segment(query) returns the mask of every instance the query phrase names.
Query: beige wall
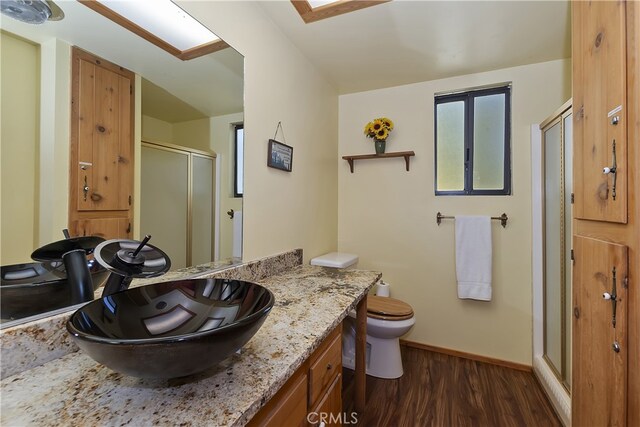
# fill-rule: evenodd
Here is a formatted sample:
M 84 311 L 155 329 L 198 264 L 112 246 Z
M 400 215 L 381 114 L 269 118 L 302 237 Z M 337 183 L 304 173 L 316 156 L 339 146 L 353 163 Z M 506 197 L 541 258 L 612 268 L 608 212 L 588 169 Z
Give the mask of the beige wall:
M 223 259 L 232 257 L 233 241 L 233 232 L 232 221 L 226 213 L 231 209 L 235 211 L 242 211 L 242 205 L 243 198 L 238 197 L 234 197 L 234 181 L 235 137 L 233 125 L 243 123 L 243 113 L 237 113 L 222 116 L 212 117 L 210 121 L 212 148 L 217 154 L 217 163 L 220 169 L 219 173 L 220 179 L 219 187 L 220 195 L 220 223 L 219 232 L 220 236 L 219 251 L 219 258 Z
M 71 46 L 62 40 L 52 39 L 41 44 L 41 74 L 40 146 L 39 225 L 39 246 L 62 239 L 62 229 L 68 228 L 69 180 L 70 156 L 69 148 L 71 113 Z
M 173 131 L 174 143 L 178 145 L 184 146 L 206 151 L 211 151 L 210 121 L 208 117 L 203 119 L 193 120 L 184 122 L 174 123 L 173 126 Z
M 337 248 L 337 139 L 338 115 L 337 92 L 322 78 L 311 64 L 268 18 L 257 2 L 220 1 L 212 2 L 178 1 L 179 4 L 245 56 L 245 181 L 244 212 L 244 259 L 249 260 L 299 247 L 304 249 L 305 259 Z M 287 144 L 294 146 L 293 171 L 289 173 L 266 167 L 268 138 L 272 138 L 279 120 L 283 126 Z
M 13 102 L 11 92 L 19 87 L 21 96 L 15 105 L 20 105 L 35 94 L 36 122 L 26 123 L 29 115 L 21 114 L 13 107 L 2 111 L 3 139 L 6 131 L 19 126 L 20 139 L 34 132 L 36 145 L 28 162 L 34 162 L 31 170 L 20 165 L 20 181 L 12 183 L 9 189 L 2 191 L 3 202 L 6 195 L 21 194 L 19 204 L 3 203 L 2 222 L 11 224 L 11 230 L 1 238 L 3 242 L 11 242 L 10 233 L 20 229 L 20 234 L 29 235 L 28 240 L 22 240 L 24 247 L 14 248 L 13 258 L 28 262 L 33 249 L 56 240 L 63 238 L 62 230 L 67 227 L 68 216 L 69 156 L 71 83 L 71 46 L 61 40 L 51 39 L 36 47 L 37 78 L 33 80 L 28 71 L 21 70 L 12 78 L 10 72 L 4 73 L 12 67 L 12 61 L 4 60 L 5 56 L 13 54 L 9 43 L 5 46 L 3 37 L 2 56 L 2 76 L 11 82 L 7 91 L 3 89 L 2 102 Z M 9 173 L 20 163 L 4 164 L 12 158 L 3 154 L 2 174 Z M 1 263 L 11 262 L 3 257 Z M 29 202 L 33 196 L 34 202 Z M 21 86 L 28 82 L 28 86 Z
M 172 124 L 146 115 L 142 115 L 141 124 L 142 139 L 145 141 L 154 142 L 174 143 L 173 130 Z
M 142 137 L 143 141 L 154 142 L 163 142 L 206 151 L 211 151 L 211 145 L 210 124 L 208 118 L 175 123 L 168 122 L 146 115 L 142 115 Z
M 373 153 L 373 143 L 362 135 L 363 126 L 374 117 L 386 116 L 395 121 L 396 128 L 387 142 L 387 151 L 415 150 L 410 172 L 405 171 L 403 158 L 356 162 L 355 173 L 351 174 L 346 161 L 339 159 L 339 250 L 360 254 L 360 267 L 381 270 L 384 279 L 392 285 L 392 295 L 410 303 L 416 312 L 416 324 L 405 338 L 413 341 L 530 365 L 532 356 L 531 203 L 530 125 L 541 121 L 570 97 L 570 61 L 555 61 L 342 96 L 339 105 L 339 155 Z M 513 194 L 509 196 L 434 196 L 434 145 L 433 106 L 435 93 L 509 81 L 513 83 L 512 96 L 512 148 Z M 454 233 L 454 223 L 450 220 L 437 227 L 435 217 L 438 210 L 445 215 L 467 214 L 496 216 L 505 211 L 510 218 L 506 229 L 493 222 L 493 301 L 485 302 L 458 299 L 456 291 Z
M 29 262 L 31 253 L 37 246 L 38 224 L 37 208 L 38 204 L 37 195 L 38 168 L 39 116 L 40 101 L 39 96 L 39 47 L 35 45 L 2 32 L 0 36 L 1 53 L 0 62 L 0 84 L 2 122 L 0 139 L 1 175 L 1 239 L 0 261 L 1 265 Z

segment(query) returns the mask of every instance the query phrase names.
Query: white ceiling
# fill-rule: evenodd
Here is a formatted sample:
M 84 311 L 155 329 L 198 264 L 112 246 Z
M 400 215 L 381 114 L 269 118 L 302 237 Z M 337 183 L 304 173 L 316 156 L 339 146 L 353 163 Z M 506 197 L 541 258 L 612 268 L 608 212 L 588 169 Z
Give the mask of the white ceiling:
M 243 111 L 244 59 L 239 53 L 230 48 L 188 61 L 182 61 L 116 24 L 74 0 L 56 0 L 57 4 L 63 9 L 65 16 L 64 20 L 37 25 L 25 24 L 0 14 L 0 25 L 2 29 L 37 43 L 43 43 L 55 37 L 133 71 L 163 89 L 152 96 L 160 97 L 165 106 L 163 120 L 173 122 L 182 120 L 186 117 L 190 120 L 204 116 L 215 116 L 239 112 Z M 193 116 L 185 116 L 187 110 L 178 102 L 179 113 L 172 117 L 170 105 L 177 98 L 195 109 Z
M 368 90 L 553 60 L 570 57 L 570 4 L 568 0 L 545 1 L 417 1 L 397 0 L 305 25 L 290 1 L 260 1 L 262 8 L 300 50 L 329 80 L 341 94 Z

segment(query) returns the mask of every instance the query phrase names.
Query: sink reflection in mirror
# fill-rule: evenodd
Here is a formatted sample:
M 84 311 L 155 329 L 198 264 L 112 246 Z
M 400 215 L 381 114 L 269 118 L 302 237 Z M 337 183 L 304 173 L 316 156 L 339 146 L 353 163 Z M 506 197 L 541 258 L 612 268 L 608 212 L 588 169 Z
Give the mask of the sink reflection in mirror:
M 135 143 L 139 158 L 134 159 L 134 180 L 141 183 L 142 193 L 133 196 L 133 239 L 149 233 L 175 262 L 174 269 L 235 257 L 233 250 L 233 221 L 224 213 L 230 210 L 242 212 L 242 197 L 234 192 L 233 170 L 236 126 L 243 125 L 244 58 L 231 47 L 192 60 L 182 61 L 100 15 L 79 2 L 62 2 L 65 18 L 61 21 L 30 25 L 2 16 L 1 76 L 3 113 L 0 119 L 3 158 L 11 158 L 11 164 L 2 167 L 2 182 L 12 182 L 12 191 L 2 192 L 2 266 L 30 263 L 29 255 L 35 248 L 57 239 L 60 227 L 69 226 L 69 147 L 71 107 L 70 48 L 75 46 L 136 73 Z M 143 148 L 142 140 L 156 147 L 186 149 L 193 153 L 194 174 L 202 173 L 214 180 L 213 188 L 208 190 L 209 205 L 203 215 L 192 217 L 191 223 L 180 226 L 179 239 L 174 232 L 178 228 L 174 219 L 146 213 L 154 210 L 148 204 L 166 193 L 146 186 L 149 174 L 145 172 L 145 157 L 150 147 Z M 196 196 L 190 209 L 202 209 L 202 197 Z M 175 254 L 174 243 L 191 253 L 185 255 Z M 190 242 L 183 233 L 192 233 Z M 202 240 L 203 235 L 211 236 L 210 240 Z M 192 187 L 193 194 L 202 190 Z M 11 179 L 19 174 L 20 180 Z
M 118 372 L 133 376 L 147 378 L 174 378 L 198 373 L 217 364 L 241 348 L 258 330 L 273 306 L 275 296 L 267 289 L 251 282 L 223 279 L 194 279 L 159 283 L 131 289 L 113 294 L 91 302 L 74 313 L 67 324 L 67 328 L 80 348 L 86 352 L 95 360 Z
M 60 261 L 52 261 L 50 262 L 37 262 L 4 266 L 0 268 L 1 281 L 0 286 L 0 309 L 3 322 L 23 318 L 73 305 L 71 291 L 67 281 L 67 276 L 64 264 Z M 109 273 L 106 269 L 98 264 L 95 259 L 89 258 L 87 263 L 91 276 L 94 289 L 96 289 L 104 283 Z

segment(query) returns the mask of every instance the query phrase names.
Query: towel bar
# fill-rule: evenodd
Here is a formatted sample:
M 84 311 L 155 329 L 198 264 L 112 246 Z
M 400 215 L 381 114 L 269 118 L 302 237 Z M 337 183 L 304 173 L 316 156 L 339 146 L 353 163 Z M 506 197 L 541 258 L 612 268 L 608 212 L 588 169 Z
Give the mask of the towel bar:
M 508 222 L 508 217 L 506 213 L 503 213 L 501 216 L 497 217 L 491 217 L 492 220 L 500 220 L 503 228 L 506 228 L 507 220 Z M 438 225 L 440 225 L 442 219 L 453 219 L 456 217 L 452 216 L 445 216 L 438 212 L 436 217 L 436 221 Z

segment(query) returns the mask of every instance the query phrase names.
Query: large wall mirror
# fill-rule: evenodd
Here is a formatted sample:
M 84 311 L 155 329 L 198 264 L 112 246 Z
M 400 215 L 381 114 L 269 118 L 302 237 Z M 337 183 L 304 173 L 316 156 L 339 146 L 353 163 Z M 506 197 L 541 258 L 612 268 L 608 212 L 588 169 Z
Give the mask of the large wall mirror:
M 242 198 L 234 191 L 236 160 L 236 129 L 243 126 L 244 57 L 230 47 L 196 58 L 183 61 L 76 1 L 58 2 L 66 15 L 61 21 L 32 25 L 1 15 L 1 85 L 2 102 L 1 129 L 2 193 L 1 208 L 2 244 L 0 262 L 3 266 L 31 262 L 30 255 L 34 249 L 64 237 L 61 230 L 67 226 L 69 197 L 69 149 L 71 94 L 71 53 L 74 46 L 135 73 L 135 193 L 133 238 L 152 234 L 152 242 L 170 255 L 173 269 L 228 259 L 239 262 L 242 256 Z M 184 179 L 184 194 L 179 196 L 170 193 L 169 184 Z

